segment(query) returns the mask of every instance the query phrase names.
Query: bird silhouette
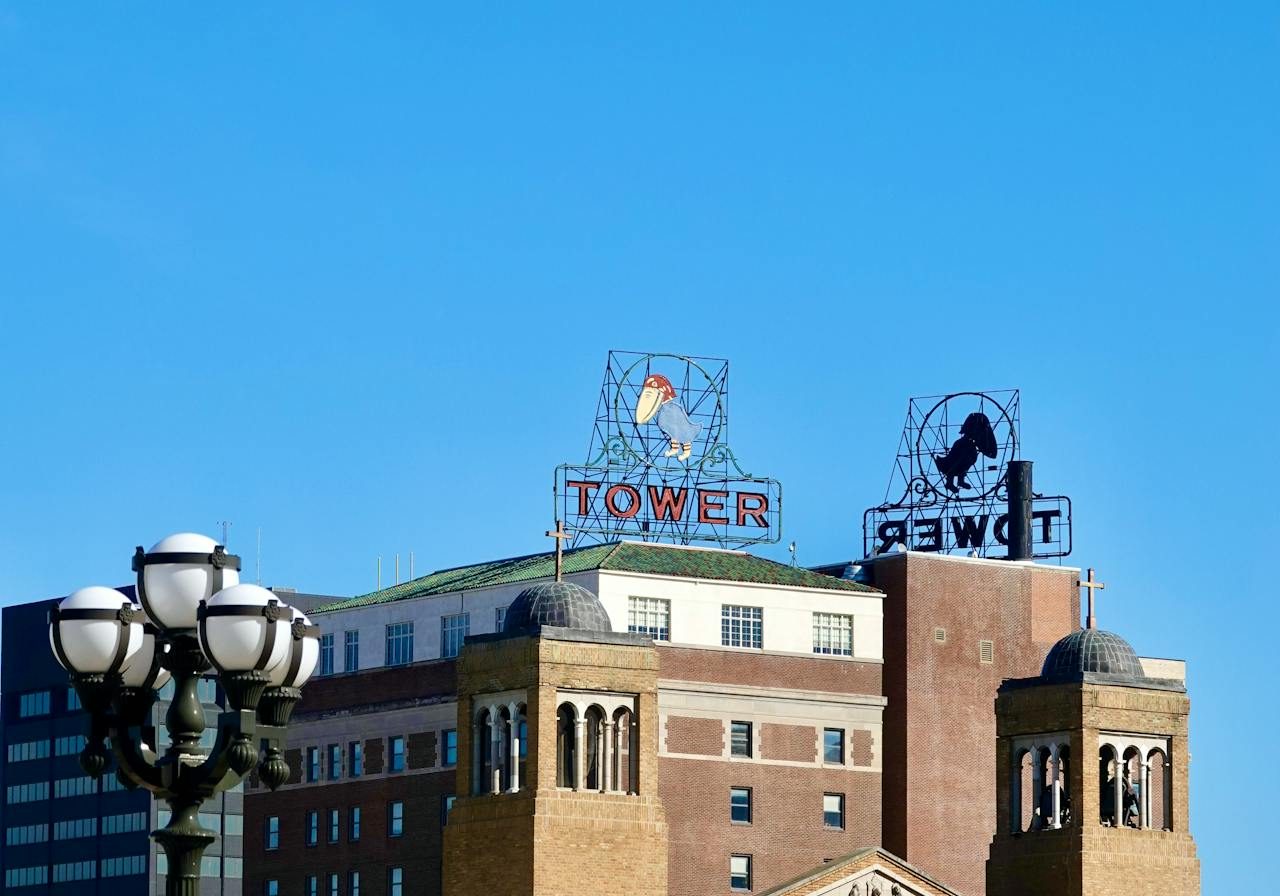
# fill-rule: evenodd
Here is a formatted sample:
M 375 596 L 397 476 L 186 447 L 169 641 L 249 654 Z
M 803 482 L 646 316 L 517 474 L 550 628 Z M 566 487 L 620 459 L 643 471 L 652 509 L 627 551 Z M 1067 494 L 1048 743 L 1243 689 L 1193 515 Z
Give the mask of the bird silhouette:
M 945 489 L 956 495 L 962 489 L 972 488 L 964 477 L 977 461 L 980 452 L 991 459 L 996 457 L 997 447 L 994 433 L 990 422 L 986 415 L 980 412 L 975 412 L 968 415 L 960 429 L 960 437 L 954 442 L 946 455 L 934 457 L 936 467 L 946 478 Z

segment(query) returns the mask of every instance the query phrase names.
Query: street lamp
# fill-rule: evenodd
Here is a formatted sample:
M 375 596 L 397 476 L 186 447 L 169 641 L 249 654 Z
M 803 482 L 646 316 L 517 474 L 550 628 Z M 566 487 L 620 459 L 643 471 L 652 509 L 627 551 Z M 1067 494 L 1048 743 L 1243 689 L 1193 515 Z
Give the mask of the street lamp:
M 145 552 L 139 545 L 133 558 L 139 606 L 117 590 L 96 585 L 75 592 L 50 611 L 50 642 L 90 717 L 90 733 L 79 762 L 88 776 L 101 777 L 109 759 L 103 740 L 109 740 L 120 781 L 130 789 L 141 786 L 170 804 L 170 823 L 152 834 L 167 855 L 166 896 L 197 896 L 202 854 L 217 836 L 199 825 L 198 811 L 206 799 L 237 784 L 257 764 L 261 780 L 274 791 L 291 773 L 282 755 L 285 726 L 318 659 L 319 628 L 264 587 L 239 582 L 239 560 L 207 536 L 185 533 L 167 537 Z M 229 708 L 219 715 L 217 738 L 211 750 L 200 744 L 206 725 L 197 685 L 209 668 L 215 669 Z M 172 677 L 175 688 L 165 719 L 171 742 L 161 757 L 148 723 L 158 691 Z

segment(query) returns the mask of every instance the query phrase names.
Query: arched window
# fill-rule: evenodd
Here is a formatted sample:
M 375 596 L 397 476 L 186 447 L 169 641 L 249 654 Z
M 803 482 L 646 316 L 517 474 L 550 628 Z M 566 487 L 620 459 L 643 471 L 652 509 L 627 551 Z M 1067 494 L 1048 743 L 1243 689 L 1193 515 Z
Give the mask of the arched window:
M 488 792 L 492 774 L 492 744 L 489 709 L 483 708 L 476 714 L 472 732 L 472 792 L 477 795 Z
M 494 785 L 493 792 L 498 793 L 508 791 L 511 787 L 511 744 L 512 722 L 510 710 L 506 706 L 498 708 L 495 718 L 497 728 L 494 739 L 493 775 Z
M 1050 749 L 1046 746 L 1035 749 L 1035 762 L 1033 783 L 1035 804 L 1035 815 L 1034 830 L 1041 830 L 1051 827 L 1053 800 L 1052 762 Z
M 633 732 L 632 712 L 624 707 L 616 710 L 613 716 L 613 743 L 611 772 L 615 790 L 625 793 L 637 792 L 635 785 L 636 771 L 631 763 L 636 753 L 632 742 Z
M 577 758 L 577 714 L 572 704 L 564 703 L 557 709 L 557 786 L 571 788 L 577 786 L 576 776 Z
M 1125 827 L 1136 828 L 1143 828 L 1142 796 L 1142 777 L 1143 771 L 1142 754 L 1138 748 L 1131 746 L 1123 752 L 1122 762 L 1121 799 L 1120 799 L 1122 823 Z
M 1011 767 L 1010 796 L 1010 826 L 1013 833 L 1022 833 L 1030 830 L 1034 815 L 1032 775 L 1033 767 L 1032 752 L 1025 748 L 1015 750 Z
M 518 769 L 518 779 L 522 788 L 527 780 L 528 735 L 527 708 L 523 703 L 517 706 L 517 722 L 516 735 L 518 739 L 518 754 L 516 758 Z
M 1059 803 L 1057 821 L 1057 827 L 1069 826 L 1072 822 L 1071 787 L 1071 765 L 1070 746 L 1066 744 L 1057 744 L 1057 751 L 1058 765 L 1057 778 L 1055 786 L 1058 794 Z
M 585 789 L 590 790 L 603 790 L 604 714 L 599 706 L 590 706 L 584 715 L 585 763 Z
M 1099 748 L 1099 821 L 1104 826 L 1115 827 L 1119 825 L 1118 805 L 1122 802 L 1121 795 L 1122 783 L 1118 776 L 1120 772 L 1116 749 L 1107 743 Z
M 1156 830 L 1172 830 L 1171 802 L 1170 798 L 1172 781 L 1170 764 L 1164 752 L 1157 747 L 1148 753 L 1147 760 L 1149 769 L 1148 776 L 1149 781 L 1147 810 L 1148 826 Z

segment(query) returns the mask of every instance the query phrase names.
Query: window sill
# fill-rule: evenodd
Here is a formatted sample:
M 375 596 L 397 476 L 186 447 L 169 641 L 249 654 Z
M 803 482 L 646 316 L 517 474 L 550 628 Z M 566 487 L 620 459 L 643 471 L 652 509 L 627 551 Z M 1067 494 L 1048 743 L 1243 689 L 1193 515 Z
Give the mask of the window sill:
M 745 821 L 731 820 L 731 824 L 735 826 L 744 827 L 750 827 L 754 824 L 750 821 Z

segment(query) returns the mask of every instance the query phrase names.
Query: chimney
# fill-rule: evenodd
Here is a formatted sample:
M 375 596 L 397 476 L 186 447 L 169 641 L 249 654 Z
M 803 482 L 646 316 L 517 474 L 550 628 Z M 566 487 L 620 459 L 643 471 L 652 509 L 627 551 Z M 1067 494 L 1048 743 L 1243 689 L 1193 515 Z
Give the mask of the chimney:
M 1032 460 L 1015 460 L 1009 462 L 1007 472 L 1008 512 L 1008 560 L 1029 560 L 1033 557 L 1032 534 L 1032 505 L 1033 497 L 1032 474 Z

